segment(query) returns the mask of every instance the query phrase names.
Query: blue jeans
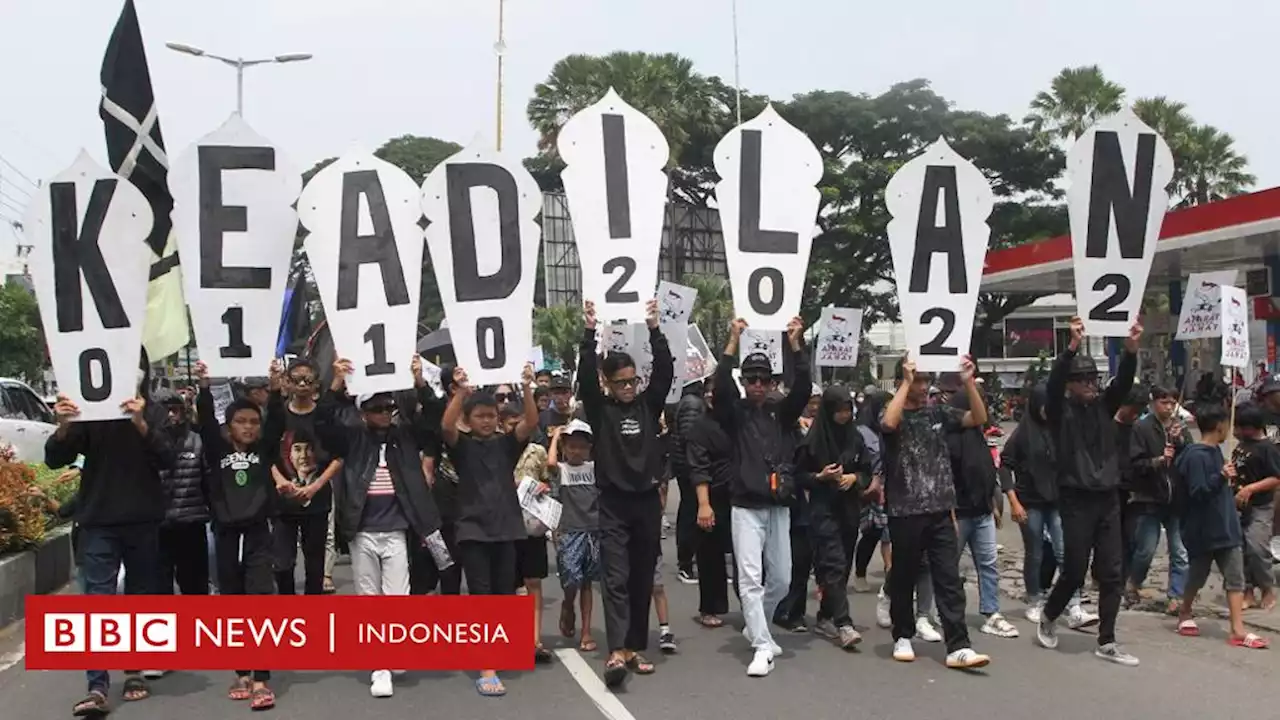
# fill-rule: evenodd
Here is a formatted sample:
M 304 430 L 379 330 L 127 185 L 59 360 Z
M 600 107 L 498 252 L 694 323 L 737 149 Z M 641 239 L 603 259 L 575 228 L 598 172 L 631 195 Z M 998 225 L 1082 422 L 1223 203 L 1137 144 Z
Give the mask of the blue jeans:
M 959 537 L 958 542 L 962 553 L 965 546 L 969 548 L 977 570 L 980 600 L 979 605 L 981 615 L 990 615 L 999 612 L 999 572 L 997 562 L 997 542 L 995 522 L 993 515 L 989 514 L 971 517 L 957 516 Z
M 1024 562 L 1023 571 L 1027 605 L 1033 605 L 1043 602 L 1044 598 L 1041 583 L 1041 568 L 1043 561 L 1044 538 L 1048 537 L 1058 565 L 1062 566 L 1064 554 L 1064 544 L 1061 517 L 1057 509 L 1053 507 L 1036 507 L 1026 506 L 1027 521 L 1021 528 L 1024 545 Z M 1067 604 L 1069 608 L 1079 607 L 1080 601 L 1078 590 Z
M 1164 528 L 1169 549 L 1170 563 L 1167 598 L 1181 600 L 1189 562 L 1187 552 L 1182 541 L 1179 518 L 1166 507 L 1156 506 L 1145 506 L 1140 509 L 1136 521 L 1129 581 L 1134 588 L 1141 589 L 1145 583 L 1160 537 L 1162 527 Z
M 117 591 L 117 577 L 124 566 L 124 593 L 132 595 L 156 594 L 155 581 L 159 571 L 160 562 L 158 534 L 159 524 L 145 523 L 115 526 L 80 527 L 78 562 L 83 591 L 87 595 L 115 595 Z M 109 673 L 104 670 L 87 670 L 88 689 L 106 694 L 110 686 Z M 139 671 L 126 671 L 127 676 Z

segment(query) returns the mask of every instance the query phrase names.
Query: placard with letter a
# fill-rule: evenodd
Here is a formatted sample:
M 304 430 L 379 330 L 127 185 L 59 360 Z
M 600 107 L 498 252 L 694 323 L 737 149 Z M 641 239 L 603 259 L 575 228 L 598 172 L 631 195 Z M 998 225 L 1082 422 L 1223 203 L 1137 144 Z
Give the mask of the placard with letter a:
M 908 352 L 921 372 L 958 371 L 963 357 L 969 353 L 981 275 L 990 234 L 987 219 L 994 208 L 994 195 L 982 171 L 951 148 L 942 138 L 903 166 L 888 183 L 885 194 L 887 209 L 893 217 L 887 228 Z

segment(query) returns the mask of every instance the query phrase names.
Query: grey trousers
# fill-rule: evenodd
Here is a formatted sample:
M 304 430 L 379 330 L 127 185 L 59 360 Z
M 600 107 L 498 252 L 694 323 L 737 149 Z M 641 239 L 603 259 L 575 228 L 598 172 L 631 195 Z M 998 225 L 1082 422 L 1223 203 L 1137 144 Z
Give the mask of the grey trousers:
M 1251 506 L 1242 515 L 1242 528 L 1244 535 L 1244 561 L 1246 585 L 1267 591 L 1275 586 L 1275 578 L 1272 568 L 1271 544 L 1274 516 L 1274 503 L 1260 506 Z
M 410 590 L 409 573 L 409 555 L 405 532 L 362 532 L 357 532 L 350 545 L 352 566 L 357 595 L 409 595 Z

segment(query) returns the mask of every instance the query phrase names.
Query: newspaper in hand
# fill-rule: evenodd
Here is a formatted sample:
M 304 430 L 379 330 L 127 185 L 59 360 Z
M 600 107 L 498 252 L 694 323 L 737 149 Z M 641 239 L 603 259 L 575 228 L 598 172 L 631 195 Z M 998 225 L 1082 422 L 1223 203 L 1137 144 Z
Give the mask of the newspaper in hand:
M 425 544 L 431 555 L 438 569 L 442 571 L 454 565 L 454 561 L 451 556 L 441 532 L 437 530 L 425 538 Z
M 517 489 L 519 503 L 522 509 L 527 531 L 530 537 L 541 536 L 556 529 L 559 524 L 562 508 L 559 502 L 545 493 L 539 493 L 539 482 L 527 476 L 521 479 Z

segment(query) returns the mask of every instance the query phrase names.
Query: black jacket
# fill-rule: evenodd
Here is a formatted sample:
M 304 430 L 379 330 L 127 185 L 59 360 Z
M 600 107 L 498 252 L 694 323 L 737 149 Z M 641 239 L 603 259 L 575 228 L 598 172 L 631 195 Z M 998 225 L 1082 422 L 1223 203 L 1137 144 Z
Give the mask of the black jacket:
M 1058 500 L 1057 477 L 1057 465 L 1053 437 L 1046 420 L 1041 415 L 1047 395 L 1046 387 L 1038 384 L 1031 392 L 1026 411 L 1021 421 L 1006 442 L 1000 456 L 1002 465 L 1014 474 L 1014 489 L 1021 504 L 1030 507 L 1044 507 L 1054 505 Z
M 1194 440 L 1185 426 L 1179 424 L 1180 432 L 1170 434 L 1154 413 L 1139 420 L 1133 427 L 1129 448 L 1132 484 L 1130 501 L 1162 505 L 1172 505 L 1179 497 L 1179 473 L 1177 469 L 1177 458 Z M 1169 462 L 1164 462 L 1163 455 L 1167 443 L 1172 443 L 1175 452 L 1174 459 Z
M 685 388 L 684 394 L 668 414 L 668 431 L 671 437 L 671 459 L 673 474 L 679 479 L 688 479 L 691 469 L 688 463 L 687 450 L 688 437 L 694 427 L 706 413 L 706 404 L 703 398 L 702 383 L 694 383 Z
M 1076 353 L 1067 349 L 1056 359 L 1048 379 L 1046 408 L 1049 425 L 1055 438 L 1059 488 L 1086 491 L 1113 491 L 1119 486 L 1121 475 L 1119 432 L 1114 417 L 1132 389 L 1137 367 L 1137 356 L 1126 351 L 1120 361 L 1115 378 L 1093 402 L 1087 404 L 1066 397 L 1066 388 L 1071 362 Z
M 441 528 L 441 520 L 422 466 L 422 452 L 438 446 L 437 427 L 429 427 L 425 419 L 436 416 L 433 409 L 439 402 L 430 387 L 422 387 L 417 394 L 425 411 L 415 414 L 413 422 L 392 425 L 383 432 L 367 428 L 357 413 L 352 412 L 353 404 L 350 398 L 326 392 L 318 405 L 317 430 L 326 449 L 344 460 L 343 467 L 333 479 L 334 492 L 335 526 L 349 542 L 359 530 L 369 487 L 378 465 L 381 447 L 385 442 L 387 464 L 400 506 L 418 539 L 423 540 Z
M 165 518 L 165 525 L 194 524 L 202 524 L 209 521 L 210 514 L 205 492 L 207 476 L 201 436 L 185 423 L 179 429 L 180 435 L 175 438 L 176 458 L 173 467 L 160 473 L 166 496 L 167 504 Z
M 788 350 L 793 356 L 794 378 L 788 394 L 780 401 L 754 405 L 741 397 L 732 375 L 737 359 L 728 355 L 722 355 L 716 370 L 712 415 L 720 424 L 732 443 L 734 463 L 731 486 L 732 504 L 741 507 L 766 507 L 779 504 L 770 487 L 770 475 L 779 470 L 794 470 L 793 462 L 797 445 L 794 430 L 810 398 L 812 388 L 809 365 L 805 351 L 791 352 L 788 344 Z
M 953 476 L 956 487 L 956 512 L 958 516 L 975 517 L 993 512 L 995 494 L 998 484 L 997 471 L 992 454 L 981 428 L 975 427 L 948 434 L 947 439 Z M 969 409 L 968 397 L 959 393 L 953 398 L 951 405 L 965 411 Z
M 713 488 L 729 488 L 733 474 L 733 453 L 732 443 L 722 427 L 710 414 L 702 416 L 690 429 L 685 444 L 686 463 L 689 469 L 692 486 L 707 485 Z
M 1233 491 L 1223 472 L 1224 458 L 1220 447 L 1196 443 L 1188 447 L 1176 460 L 1176 468 L 1187 481 L 1177 490 L 1181 497 L 1178 502 L 1186 508 L 1181 527 L 1184 545 L 1192 556 L 1208 554 L 1221 549 L 1240 548 L 1243 540 L 1242 530 Z

